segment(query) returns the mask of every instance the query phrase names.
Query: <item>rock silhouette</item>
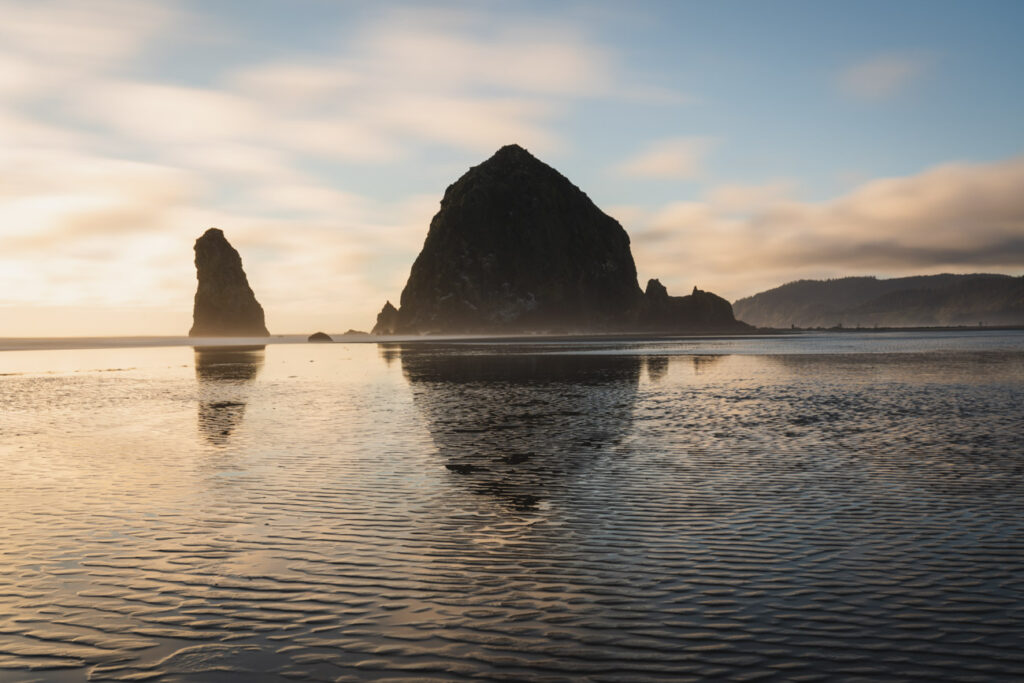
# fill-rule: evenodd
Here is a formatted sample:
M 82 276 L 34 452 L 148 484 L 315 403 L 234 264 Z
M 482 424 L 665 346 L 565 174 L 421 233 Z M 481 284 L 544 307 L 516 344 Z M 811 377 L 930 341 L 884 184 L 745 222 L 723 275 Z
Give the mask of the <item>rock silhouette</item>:
M 238 252 L 230 245 L 220 229 L 210 228 L 197 240 L 194 246 L 198 285 L 194 301 L 193 325 L 188 335 L 194 337 L 235 336 L 270 336 L 265 324 L 264 312 L 248 283 Z
M 648 283 L 638 315 L 636 325 L 638 330 L 675 332 L 684 331 L 734 331 L 750 328 L 746 324 L 735 320 L 731 306 L 728 301 L 712 293 L 700 290 L 695 287 L 689 296 L 670 296 L 658 279 L 651 279 Z
M 371 334 L 378 335 L 389 335 L 395 333 L 398 323 L 398 310 L 388 300 L 377 317 L 376 324 L 372 329 Z
M 333 339 L 327 334 L 323 332 L 316 332 L 308 337 L 307 341 L 313 343 L 332 343 Z
M 755 325 L 780 328 L 790 327 L 877 326 L 1016 325 L 1024 324 L 1024 278 L 995 274 L 942 274 L 885 279 L 870 277 L 850 277 L 831 280 L 800 280 L 736 301 L 735 310 L 746 320 Z
M 249 389 L 247 385 L 254 381 L 264 363 L 264 346 L 235 346 L 231 347 L 195 347 L 195 369 L 200 391 L 200 399 L 197 418 L 199 430 L 211 445 L 222 446 L 227 444 L 232 434 L 243 421 Z
M 400 309 L 386 302 L 373 329 L 373 335 L 405 334 L 526 333 L 744 331 L 750 326 L 735 320 L 729 301 L 695 288 L 689 296 L 671 297 L 657 279 L 649 282 L 646 294 L 640 290 L 628 235 L 621 225 L 603 212 L 571 181 L 517 145 L 507 145 L 448 187 L 402 293 Z
M 447 189 L 403 292 L 394 333 L 437 333 L 599 330 L 622 328 L 642 297 L 627 234 L 619 223 L 599 210 L 590 199 L 566 178 L 517 145 L 507 145 L 480 165 L 473 167 Z
M 469 353 L 451 353 L 449 347 L 418 343 L 392 346 L 412 391 L 413 402 L 428 428 L 444 467 L 453 478 L 452 484 L 495 498 L 514 510 L 530 510 L 588 477 L 588 473 L 618 446 L 631 429 L 643 363 L 640 356 L 550 354 L 523 352 L 529 347 L 511 348 L 478 347 Z

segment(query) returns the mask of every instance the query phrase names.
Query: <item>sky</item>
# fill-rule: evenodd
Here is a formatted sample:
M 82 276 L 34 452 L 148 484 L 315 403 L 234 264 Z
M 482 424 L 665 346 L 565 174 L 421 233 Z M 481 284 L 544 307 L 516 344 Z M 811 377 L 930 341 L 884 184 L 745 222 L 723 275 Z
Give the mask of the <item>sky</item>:
M 368 330 L 386 299 L 396 303 L 446 187 L 505 143 L 518 143 L 568 177 L 629 232 L 641 286 L 656 276 L 676 295 L 698 286 L 733 300 L 800 278 L 984 272 L 1024 273 L 1024 3 L 923 1 L 835 3 L 771 0 L 756 2 L 653 1 L 384 3 L 335 0 L 270 1 L 0 0 L 0 337 L 186 334 L 196 285 L 192 245 L 208 227 L 220 227 L 239 252 L 272 334 Z

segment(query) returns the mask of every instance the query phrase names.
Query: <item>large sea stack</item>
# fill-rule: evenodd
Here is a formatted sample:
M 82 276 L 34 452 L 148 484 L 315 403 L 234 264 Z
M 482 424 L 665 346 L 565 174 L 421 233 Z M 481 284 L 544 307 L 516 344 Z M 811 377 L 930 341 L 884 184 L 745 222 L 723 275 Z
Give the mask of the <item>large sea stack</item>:
M 388 302 L 381 311 L 372 332 L 377 335 L 408 334 L 629 332 L 665 333 L 738 332 L 751 327 L 735 320 L 730 302 L 695 287 L 689 296 L 670 296 L 658 280 L 650 280 L 646 293 L 640 290 L 628 235 L 619 223 L 596 207 L 587 195 L 556 171 L 516 144 L 500 148 L 490 159 L 472 168 L 447 189 L 403 292 L 398 310 Z
M 601 211 L 578 187 L 516 144 L 500 148 L 491 158 L 471 169 L 447 189 L 402 293 L 394 333 L 456 333 L 600 330 L 624 329 L 642 297 L 627 234 L 618 222 Z
M 194 301 L 193 325 L 188 336 L 198 337 L 242 336 L 247 337 L 270 336 L 265 324 L 264 312 L 248 283 L 238 252 L 230 245 L 220 229 L 210 227 L 196 242 L 194 247 L 198 286 Z

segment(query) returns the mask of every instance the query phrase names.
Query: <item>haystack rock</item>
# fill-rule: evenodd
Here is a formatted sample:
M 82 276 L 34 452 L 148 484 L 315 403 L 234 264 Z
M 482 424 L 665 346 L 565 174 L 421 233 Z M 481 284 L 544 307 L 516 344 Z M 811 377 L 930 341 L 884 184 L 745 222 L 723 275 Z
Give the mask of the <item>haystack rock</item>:
M 194 302 L 194 323 L 189 333 L 193 337 L 239 336 L 270 336 L 265 324 L 264 312 L 248 283 L 238 252 L 230 245 L 220 229 L 210 228 L 195 243 L 195 263 L 197 271 L 198 286 Z
M 662 283 L 656 279 L 650 279 L 637 315 L 636 329 L 655 332 L 712 331 L 728 332 L 749 329 L 749 325 L 735 320 L 731 304 L 726 300 L 712 293 L 700 290 L 696 286 L 688 296 L 670 296 Z
M 327 334 L 323 332 L 316 332 L 308 337 L 307 341 L 311 343 L 331 343 L 334 341 L 332 337 Z
M 515 144 L 500 148 L 491 158 L 471 169 L 447 189 L 401 296 L 394 333 L 438 333 L 609 330 L 626 328 L 642 298 L 628 236 L 620 224 L 597 208 L 591 200 L 565 177 Z M 379 320 L 375 333 L 386 333 Z

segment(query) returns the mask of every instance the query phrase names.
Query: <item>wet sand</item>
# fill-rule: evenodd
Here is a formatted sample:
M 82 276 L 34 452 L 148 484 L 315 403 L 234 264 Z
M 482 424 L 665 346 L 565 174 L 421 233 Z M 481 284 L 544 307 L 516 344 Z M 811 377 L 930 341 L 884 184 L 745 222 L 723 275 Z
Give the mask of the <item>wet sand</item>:
M 1024 335 L 958 335 L 916 335 L 632 341 L 352 345 L 269 345 L 264 349 L 127 348 L 0 353 L 1 514 L 6 523 L 0 555 L 0 680 L 366 680 L 410 678 L 516 680 L 854 680 L 858 679 L 1013 680 L 1024 676 L 1024 524 L 1019 511 L 1024 487 Z

